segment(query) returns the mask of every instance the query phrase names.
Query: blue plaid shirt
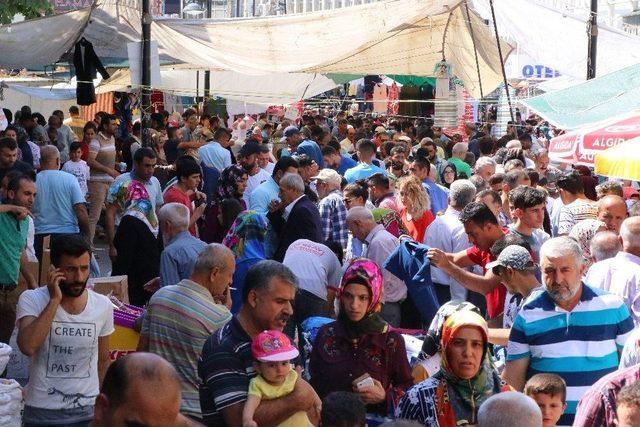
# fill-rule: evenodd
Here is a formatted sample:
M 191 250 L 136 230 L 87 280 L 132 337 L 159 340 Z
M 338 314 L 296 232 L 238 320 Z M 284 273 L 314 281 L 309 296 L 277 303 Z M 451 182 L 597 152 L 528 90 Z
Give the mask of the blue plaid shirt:
M 331 240 L 340 243 L 343 249 L 347 248 L 348 236 L 348 231 L 346 219 L 347 215 L 347 210 L 342 199 L 342 193 L 338 190 L 334 190 L 321 200 L 318 205 L 321 219 L 323 236 L 325 240 Z

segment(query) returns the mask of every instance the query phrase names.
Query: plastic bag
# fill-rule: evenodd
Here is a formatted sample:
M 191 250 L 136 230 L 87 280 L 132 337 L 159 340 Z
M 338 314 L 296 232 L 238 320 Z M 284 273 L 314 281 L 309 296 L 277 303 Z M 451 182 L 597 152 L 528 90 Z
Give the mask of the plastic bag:
M 0 343 L 0 373 L 4 371 L 10 359 L 10 356 L 12 352 L 12 348 L 8 344 L 2 343 Z

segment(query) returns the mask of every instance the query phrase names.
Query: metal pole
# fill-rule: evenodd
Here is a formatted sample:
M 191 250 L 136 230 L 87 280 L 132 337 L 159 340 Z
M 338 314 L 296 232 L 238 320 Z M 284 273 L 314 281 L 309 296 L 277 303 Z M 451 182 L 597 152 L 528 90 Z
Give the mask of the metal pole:
M 589 37 L 588 44 L 587 71 L 587 79 L 592 79 L 596 77 L 597 42 L 598 30 L 597 22 L 598 8 L 598 0 L 591 0 L 590 15 L 588 30 Z
M 204 75 L 204 103 L 205 105 L 210 96 L 210 70 L 205 70 Z M 211 19 L 212 11 L 212 7 L 211 0 L 207 0 L 206 5 L 206 17 Z M 206 111 L 206 108 L 203 108 L 203 111 Z
M 501 48 L 501 45 L 497 26 L 494 7 L 493 0 L 489 0 L 491 11 L 494 29 L 497 45 L 498 52 L 501 65 L 501 69 L 506 92 L 511 120 L 515 124 L 515 119 L 512 106 L 509 89 L 506 73 L 504 65 L 504 60 Z M 515 125 L 514 127 L 514 133 L 515 131 Z
M 141 108 L 143 133 L 149 134 L 143 130 L 148 128 L 151 103 L 151 64 L 150 51 L 151 27 L 150 0 L 142 0 L 142 20 L 141 24 L 142 28 L 142 71 Z M 147 145 L 150 144 L 149 138 L 143 138 L 143 144 Z
M 476 46 L 473 28 L 472 20 L 470 12 L 468 6 L 468 2 L 465 0 L 465 7 L 467 18 L 469 23 L 470 35 L 472 40 L 474 51 L 476 65 L 476 69 L 479 83 L 479 87 L 481 98 L 484 98 L 481 75 L 480 70 L 478 58 L 478 54 Z

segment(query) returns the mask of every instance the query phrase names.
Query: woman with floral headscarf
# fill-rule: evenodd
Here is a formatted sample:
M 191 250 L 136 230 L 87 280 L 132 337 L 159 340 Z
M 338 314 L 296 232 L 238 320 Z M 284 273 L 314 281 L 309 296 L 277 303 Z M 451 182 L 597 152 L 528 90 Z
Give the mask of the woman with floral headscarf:
M 131 304 L 141 307 L 145 305 L 152 294 L 143 289 L 143 285 L 152 279 L 159 276 L 159 270 L 161 247 L 158 236 L 159 230 L 158 220 L 147 191 L 143 184 L 137 180 L 128 179 L 112 185 L 109 189 L 109 196 L 124 212 L 114 237 L 114 245 L 117 251 L 117 256 L 112 267 L 112 275 L 127 275 L 129 299 Z
M 409 389 L 402 399 L 396 412 L 398 418 L 414 420 L 428 427 L 451 427 L 477 424 L 477 412 L 482 403 L 494 394 L 513 389 L 503 382 L 492 365 L 488 345 L 488 330 L 486 321 L 476 311 L 462 310 L 453 313 L 447 318 L 442 329 L 441 340 L 441 368 L 433 376 Z
M 600 231 L 606 231 L 606 225 L 604 222 L 594 219 L 585 219 L 575 224 L 570 231 L 569 236 L 578 242 L 583 251 L 586 268 L 590 267 L 592 264 L 592 258 L 590 250 L 590 244 L 593 237 Z
M 404 341 L 400 333 L 389 331 L 389 326 L 379 315 L 383 289 L 383 279 L 380 267 L 370 259 L 358 258 L 350 263 L 343 276 L 339 293 L 339 311 L 337 321 L 327 324 L 320 329 L 314 344 L 310 359 L 311 384 L 321 398 L 334 391 L 351 391 L 357 394 L 367 406 L 367 411 L 381 415 L 387 415 L 395 407 L 397 400 L 412 383 L 411 370 L 407 359 Z M 354 381 L 367 374 L 371 377 L 373 385 L 357 388 Z
M 223 222 L 221 217 L 222 213 L 220 207 L 222 201 L 230 199 L 235 199 L 241 204 L 241 211 L 246 210 L 247 206 L 243 199 L 243 195 L 246 189 L 248 177 L 247 173 L 240 165 L 231 165 L 223 170 L 218 181 L 218 196 L 212 200 L 205 214 L 205 226 L 202 235 L 202 240 L 208 243 L 221 243 L 228 230 L 222 226 Z
M 249 210 L 240 213 L 237 217 L 223 241 L 224 245 L 231 249 L 235 256 L 236 260 L 236 267 L 233 278 L 231 295 L 232 297 L 232 305 L 231 310 L 233 314 L 237 314 L 242 303 L 242 295 L 245 278 L 247 271 L 251 266 L 260 261 L 266 259 L 264 244 L 264 240 L 266 232 L 267 224 L 265 216 L 255 211 Z

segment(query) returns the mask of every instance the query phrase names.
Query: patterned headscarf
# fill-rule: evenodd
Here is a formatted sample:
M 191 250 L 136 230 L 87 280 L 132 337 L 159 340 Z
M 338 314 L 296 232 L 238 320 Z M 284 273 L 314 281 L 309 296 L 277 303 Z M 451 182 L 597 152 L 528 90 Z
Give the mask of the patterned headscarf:
M 366 286 L 369 290 L 371 295 L 370 301 L 367 310 L 367 314 L 374 311 L 378 311 L 381 302 L 384 282 L 381 269 L 374 261 L 364 258 L 358 258 L 351 261 L 344 273 L 342 279 L 340 289 L 343 290 L 348 283 L 359 283 Z
M 607 227 L 605 223 L 601 221 L 593 219 L 585 219 L 575 224 L 569 234 L 569 236 L 578 242 L 583 252 L 583 253 L 587 267 L 592 264 L 590 246 L 591 241 L 600 228 Z
M 123 216 L 130 215 L 135 217 L 145 223 L 153 235 L 157 237 L 159 229 L 157 217 L 146 188 L 140 181 L 132 179 L 122 180 L 119 184 L 114 183 L 109 189 L 109 193 L 108 198 L 123 211 Z
M 248 210 L 240 213 L 237 217 L 222 243 L 234 252 L 237 261 L 248 258 L 260 258 L 265 259 L 264 241 L 267 225 L 265 216 L 253 210 Z
M 350 339 L 358 339 L 364 335 L 370 334 L 383 333 L 388 330 L 388 323 L 382 319 L 379 314 L 382 298 L 384 282 L 381 269 L 375 262 L 365 258 L 357 258 L 351 261 L 344 274 L 341 283 L 339 295 L 341 295 L 343 290 L 348 284 L 357 283 L 367 287 L 370 294 L 370 300 L 364 317 L 358 321 L 352 321 L 347 317 L 341 303 L 338 319 L 345 327 L 347 335 Z
M 433 376 L 446 385 L 443 391 L 449 394 L 439 409 L 438 419 L 441 426 L 452 426 L 466 424 L 477 424 L 477 412 L 481 404 L 492 395 L 501 391 L 505 385 L 492 365 L 488 347 L 488 329 L 486 321 L 476 312 L 469 310 L 463 310 L 455 312 L 448 317 L 443 326 L 441 343 L 442 347 L 442 362 L 441 369 Z M 451 368 L 447 353 L 447 348 L 463 327 L 474 327 L 481 332 L 484 348 L 479 370 L 475 376 L 469 379 L 463 379 L 456 376 Z
M 247 172 L 241 167 L 237 165 L 232 165 L 222 170 L 218 183 L 218 195 L 220 200 L 230 198 L 241 198 L 238 194 L 238 182 L 242 177 L 247 175 Z

